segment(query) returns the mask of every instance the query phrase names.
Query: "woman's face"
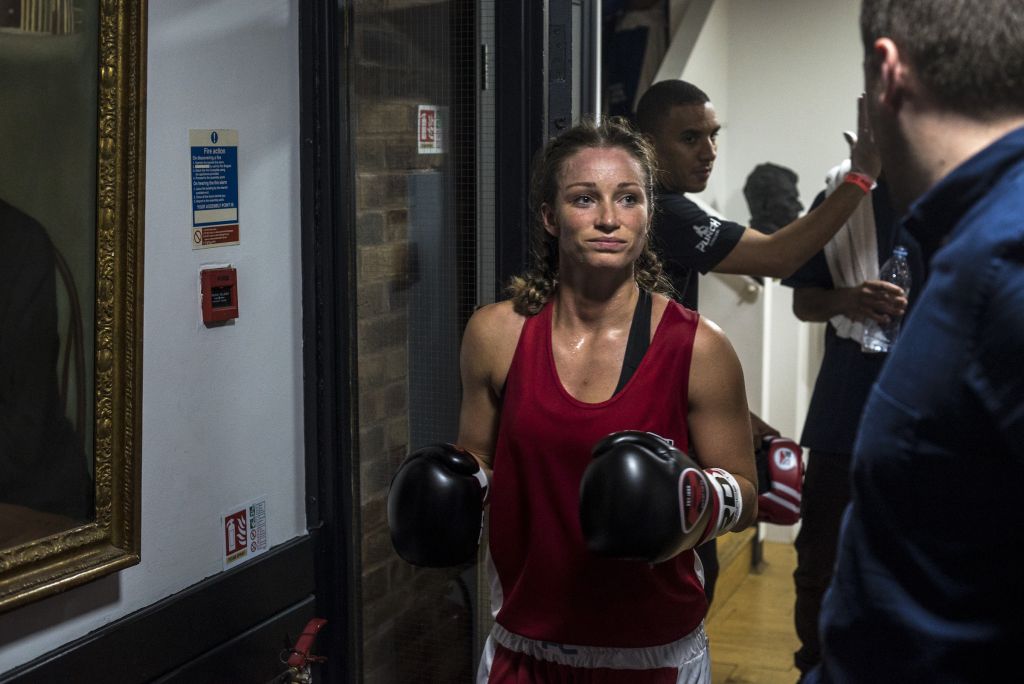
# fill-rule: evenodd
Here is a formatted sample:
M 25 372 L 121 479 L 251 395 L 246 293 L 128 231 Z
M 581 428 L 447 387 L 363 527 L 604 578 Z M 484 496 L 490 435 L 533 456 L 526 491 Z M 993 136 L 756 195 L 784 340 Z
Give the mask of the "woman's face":
M 630 268 L 644 249 L 650 217 L 649 199 L 645 191 L 645 178 L 641 164 L 623 148 L 584 148 L 566 159 L 559 174 L 557 190 L 553 202 L 542 205 L 545 230 L 558 239 L 560 255 L 560 271 L 575 264 L 601 268 Z

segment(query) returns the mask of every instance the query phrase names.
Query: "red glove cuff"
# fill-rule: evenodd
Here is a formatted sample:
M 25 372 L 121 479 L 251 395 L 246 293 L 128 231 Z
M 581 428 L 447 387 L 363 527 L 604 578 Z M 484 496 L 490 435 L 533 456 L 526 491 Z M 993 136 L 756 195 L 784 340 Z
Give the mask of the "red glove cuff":
M 760 484 L 758 500 L 758 520 L 781 525 L 791 525 L 800 520 L 803 477 L 804 473 L 801 447 L 795 441 L 780 437 L 772 437 L 764 440 L 755 455 L 758 462 Z

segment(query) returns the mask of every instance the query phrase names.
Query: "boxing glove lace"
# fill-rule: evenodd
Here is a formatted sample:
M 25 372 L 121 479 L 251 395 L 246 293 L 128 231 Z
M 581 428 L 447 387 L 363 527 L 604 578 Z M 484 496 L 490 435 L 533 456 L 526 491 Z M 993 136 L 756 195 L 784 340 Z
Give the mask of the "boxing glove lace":
M 737 481 L 728 472 L 715 468 L 705 470 L 666 440 L 652 433 L 636 431 L 624 431 L 611 434 L 599 441 L 592 450 L 593 459 L 582 476 L 580 492 L 580 516 L 581 526 L 588 549 L 598 555 L 657 563 L 671 558 L 733 528 L 740 517 L 742 502 Z
M 474 558 L 482 534 L 483 508 L 488 496 L 488 483 L 486 475 L 472 455 L 458 446 L 450 444 L 434 444 L 417 449 L 408 455 L 394 475 L 388 494 L 387 513 L 392 543 L 399 556 L 413 565 L 429 567 L 448 567 L 462 564 Z

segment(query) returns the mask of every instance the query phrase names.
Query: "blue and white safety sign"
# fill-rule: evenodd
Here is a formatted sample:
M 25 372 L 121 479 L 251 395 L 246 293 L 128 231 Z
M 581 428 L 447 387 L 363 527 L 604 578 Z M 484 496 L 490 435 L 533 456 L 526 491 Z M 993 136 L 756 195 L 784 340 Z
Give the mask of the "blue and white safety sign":
M 191 160 L 192 240 L 193 249 L 239 244 L 238 165 L 238 131 L 230 129 L 189 129 L 189 140 Z

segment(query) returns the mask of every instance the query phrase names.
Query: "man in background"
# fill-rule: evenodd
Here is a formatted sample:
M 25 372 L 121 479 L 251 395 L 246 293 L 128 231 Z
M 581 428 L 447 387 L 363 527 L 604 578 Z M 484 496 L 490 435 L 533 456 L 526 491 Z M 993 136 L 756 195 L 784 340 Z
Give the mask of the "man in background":
M 851 155 L 853 166 L 832 195 L 816 209 L 767 235 L 739 224 L 710 216 L 685 194 L 701 192 L 707 187 L 717 155 L 717 137 L 721 127 L 709 96 L 697 86 L 682 80 L 666 80 L 651 85 L 637 104 L 636 121 L 638 128 L 653 141 L 660 169 L 653 229 L 654 243 L 680 302 L 689 308 L 697 310 L 697 273 L 717 272 L 772 277 L 787 277 L 823 247 L 855 210 L 880 173 L 880 161 L 860 102 L 858 109 L 858 141 Z M 717 552 L 713 541 L 697 548 L 705 573 L 705 589 L 708 601 L 712 601 L 718 572 Z M 759 445 L 764 437 L 779 433 L 752 413 L 752 448 Z
M 907 213 L 903 224 L 916 237 L 929 264 L 929 277 L 867 401 L 854 449 L 851 503 L 844 517 L 835 575 L 821 610 L 822 665 L 807 676 L 808 682 L 985 682 L 1018 669 L 1023 605 L 1019 566 L 1011 558 L 1024 541 L 1024 513 L 1017 494 L 1024 483 L 1024 379 L 1019 358 L 1024 345 L 1024 39 L 1024 4 L 1017 0 L 989 0 L 982 8 L 967 0 L 863 0 L 861 15 L 868 110 L 896 209 Z
M 699 273 L 715 272 L 780 278 L 789 276 L 827 243 L 853 212 L 880 173 L 881 163 L 863 112 L 858 115 L 858 141 L 852 153 L 852 168 L 836 191 L 816 209 L 769 234 L 747 229 L 744 225 L 710 216 L 685 194 L 702 192 L 708 185 L 717 155 L 717 139 L 720 127 L 715 109 L 706 93 L 693 84 L 680 80 L 666 80 L 654 84 L 644 93 L 637 106 L 637 125 L 654 143 L 660 169 L 654 230 L 655 244 L 681 301 L 690 308 L 697 309 L 697 278 Z

